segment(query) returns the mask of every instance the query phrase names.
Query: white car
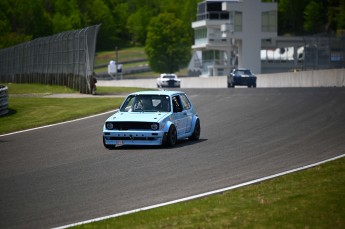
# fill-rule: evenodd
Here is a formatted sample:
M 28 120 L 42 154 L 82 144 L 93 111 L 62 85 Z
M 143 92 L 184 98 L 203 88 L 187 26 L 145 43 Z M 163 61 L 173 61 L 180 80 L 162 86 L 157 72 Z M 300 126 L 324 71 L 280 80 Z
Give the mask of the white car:
M 167 87 L 180 87 L 180 84 L 181 80 L 179 79 L 178 78 L 176 74 L 164 73 L 163 74 L 162 73 L 158 79 L 157 77 L 157 86 L 158 88 Z

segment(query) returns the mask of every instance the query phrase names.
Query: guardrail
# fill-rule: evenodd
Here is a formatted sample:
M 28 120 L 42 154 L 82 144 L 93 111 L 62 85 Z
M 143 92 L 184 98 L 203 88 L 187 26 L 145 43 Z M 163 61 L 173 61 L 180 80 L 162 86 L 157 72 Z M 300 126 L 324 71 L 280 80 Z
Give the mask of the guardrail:
M 8 88 L 5 86 L 0 85 L 0 116 L 4 115 L 8 113 L 8 91 L 7 93 Z

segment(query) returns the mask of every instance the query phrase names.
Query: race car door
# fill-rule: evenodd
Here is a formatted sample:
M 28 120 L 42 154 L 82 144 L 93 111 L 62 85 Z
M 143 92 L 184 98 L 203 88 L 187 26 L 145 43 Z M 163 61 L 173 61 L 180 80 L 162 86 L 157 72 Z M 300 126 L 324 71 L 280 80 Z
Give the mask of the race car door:
M 186 111 L 183 108 L 183 104 L 182 106 L 181 100 L 179 95 L 177 95 L 172 97 L 173 110 L 174 122 L 177 131 L 177 135 L 179 135 L 184 134 L 186 130 L 187 120 L 188 119 Z
M 183 108 L 183 112 L 186 117 L 186 127 L 185 132 L 187 133 L 191 131 L 192 127 L 192 122 L 193 116 L 192 107 L 190 102 L 188 98 L 184 95 L 180 95 L 181 100 Z

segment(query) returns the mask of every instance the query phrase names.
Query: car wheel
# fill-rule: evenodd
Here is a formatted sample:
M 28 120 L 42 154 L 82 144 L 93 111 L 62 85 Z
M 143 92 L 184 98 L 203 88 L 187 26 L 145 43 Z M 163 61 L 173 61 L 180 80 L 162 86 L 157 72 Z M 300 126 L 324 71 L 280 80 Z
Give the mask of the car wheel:
M 201 131 L 200 124 L 200 120 L 198 119 L 197 118 L 194 130 L 192 135 L 190 135 L 192 136 L 188 138 L 191 140 L 199 140 Z
M 105 139 L 103 136 L 103 144 L 105 148 L 110 149 L 115 149 L 116 145 L 108 145 L 105 143 Z
M 177 133 L 176 129 L 174 125 L 171 125 L 168 132 L 166 142 L 166 146 L 171 147 L 175 145 L 176 145 L 177 141 Z

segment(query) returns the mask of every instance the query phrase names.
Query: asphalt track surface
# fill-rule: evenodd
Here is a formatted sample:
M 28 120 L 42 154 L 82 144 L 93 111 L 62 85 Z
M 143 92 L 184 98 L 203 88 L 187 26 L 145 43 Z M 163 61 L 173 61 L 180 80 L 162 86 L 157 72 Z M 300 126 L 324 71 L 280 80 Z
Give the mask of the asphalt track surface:
M 233 89 L 195 89 L 185 90 L 189 95 L 200 116 L 202 131 L 200 142 L 182 141 L 174 148 L 146 147 L 119 147 L 115 150 L 108 150 L 103 147 L 101 139 L 101 131 L 103 123 L 110 114 L 41 129 L 0 137 L 0 228 L 47 228 L 60 226 L 174 200 L 230 186 L 318 162 L 345 153 L 345 88 L 303 88 L 257 89 L 237 88 Z

